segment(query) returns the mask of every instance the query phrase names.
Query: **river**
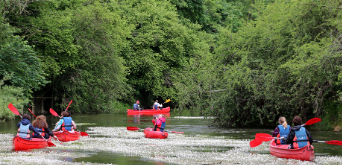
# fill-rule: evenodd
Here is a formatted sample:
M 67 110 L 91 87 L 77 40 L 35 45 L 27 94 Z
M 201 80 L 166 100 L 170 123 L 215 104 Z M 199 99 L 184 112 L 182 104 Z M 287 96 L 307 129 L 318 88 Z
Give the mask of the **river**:
M 20 117 L 11 121 L 1 122 L 0 129 L 0 139 L 2 140 L 0 152 L 0 160 L 1 164 L 13 164 L 27 162 L 23 164 L 100 164 L 113 164 L 128 165 L 132 164 L 136 165 L 149 164 L 153 165 L 172 164 L 271 164 L 275 163 L 279 164 L 319 164 L 326 163 L 338 164 L 342 163 L 342 146 L 319 143 L 314 143 L 315 149 L 315 160 L 312 162 L 305 162 L 276 158 L 269 154 L 267 142 L 255 148 L 249 148 L 249 141 L 253 139 L 255 134 L 261 132 L 271 134 L 274 128 L 260 128 L 256 127 L 252 128 L 221 128 L 207 127 L 213 119 L 200 117 L 196 112 L 185 111 L 182 113 L 171 113 L 166 115 L 166 130 L 180 132 L 184 132 L 184 134 L 169 133 L 169 139 L 145 139 L 141 131 L 127 131 L 125 127 L 130 126 L 142 128 L 150 127 L 153 116 L 146 116 L 142 115 L 128 116 L 125 114 L 94 114 L 76 115 L 72 116 L 74 121 L 78 124 L 78 129 L 89 133 L 90 137 L 82 137 L 80 141 L 75 142 L 61 143 L 53 141 L 58 147 L 30 151 L 32 152 L 11 152 L 11 139 L 16 132 L 16 124 L 20 121 Z M 342 132 L 318 131 L 311 130 L 307 127 L 315 140 L 329 141 L 330 140 L 342 140 Z M 49 114 L 47 117 L 50 127 L 54 125 L 59 119 Z M 42 163 L 41 159 L 45 159 Z

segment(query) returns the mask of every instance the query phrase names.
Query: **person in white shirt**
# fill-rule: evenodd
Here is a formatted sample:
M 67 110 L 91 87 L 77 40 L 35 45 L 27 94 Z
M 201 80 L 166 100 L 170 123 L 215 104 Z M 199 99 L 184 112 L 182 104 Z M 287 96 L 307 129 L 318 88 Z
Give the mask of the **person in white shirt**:
M 163 108 L 163 105 L 158 103 L 158 101 L 157 99 L 154 103 L 153 108 L 155 110 L 159 110 L 162 106 Z

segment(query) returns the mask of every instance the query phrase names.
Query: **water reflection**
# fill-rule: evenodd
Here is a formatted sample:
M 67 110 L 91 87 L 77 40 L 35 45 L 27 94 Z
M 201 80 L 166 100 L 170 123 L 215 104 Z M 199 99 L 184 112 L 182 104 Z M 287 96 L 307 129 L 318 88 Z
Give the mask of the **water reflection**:
M 144 122 L 153 121 L 151 120 L 155 117 L 157 117 L 161 114 L 137 114 L 133 115 L 127 114 L 127 123 L 131 123 L 138 124 L 139 126 L 140 122 Z M 170 113 L 162 113 L 162 115 L 164 115 L 166 119 L 170 118 Z M 166 120 L 166 124 L 170 124 L 170 121 L 168 120 Z

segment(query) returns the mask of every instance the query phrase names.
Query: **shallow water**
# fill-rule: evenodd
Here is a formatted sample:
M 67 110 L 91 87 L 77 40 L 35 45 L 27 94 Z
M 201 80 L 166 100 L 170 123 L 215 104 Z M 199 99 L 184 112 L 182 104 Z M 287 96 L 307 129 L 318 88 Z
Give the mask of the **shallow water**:
M 211 118 L 205 119 L 198 116 L 196 112 L 186 111 L 182 113 L 171 113 L 166 115 L 166 130 L 170 131 L 185 132 L 182 135 L 169 133 L 169 139 L 163 140 L 152 140 L 143 138 L 143 133 L 138 131 L 134 132 L 126 131 L 124 128 L 128 126 L 132 126 L 144 129 L 152 126 L 152 116 L 139 115 L 129 116 L 125 114 L 96 114 L 76 115 L 72 116 L 74 121 L 78 124 L 78 129 L 87 132 L 92 136 L 89 138 L 83 138 L 78 142 L 73 142 L 65 143 L 54 148 L 50 148 L 38 151 L 48 155 L 47 151 L 52 155 L 62 155 L 51 161 L 55 163 L 61 160 L 63 164 L 94 163 L 131 164 L 139 165 L 142 164 L 203 164 L 209 163 L 224 164 L 236 163 L 245 164 L 252 164 L 262 158 L 266 161 L 258 163 L 272 163 L 274 159 L 282 163 L 299 163 L 294 160 L 289 160 L 279 159 L 269 155 L 267 143 L 252 149 L 248 148 L 248 141 L 254 139 L 254 135 L 259 132 L 267 133 L 271 134 L 274 128 L 215 128 L 206 126 L 213 120 Z M 329 162 L 338 163 L 342 162 L 342 146 L 323 144 L 325 143 L 314 143 L 316 157 L 314 162 L 301 162 L 301 164 Z M 336 140 L 342 140 L 342 132 L 314 131 L 307 127 L 314 139 L 323 141 Z M 17 118 L 13 121 L 1 122 L 0 127 L 0 134 L 10 133 L 14 135 L 17 129 L 16 125 L 21 118 Z M 0 145 L 2 149 L 0 154 L 9 154 L 9 147 L 10 135 L 3 136 L 5 140 Z M 59 119 L 53 116 L 46 116 L 51 128 Z M 0 160 L 1 164 L 15 164 L 16 161 Z M 149 141 L 153 145 L 158 145 L 164 147 L 156 147 L 157 153 L 148 145 Z M 213 155 L 219 157 L 207 159 L 201 158 L 203 156 L 213 157 Z M 234 153 L 239 153 L 240 155 L 234 157 Z M 24 158 L 27 155 L 16 155 Z M 170 153 L 162 151 L 162 148 L 170 152 Z M 96 132 L 97 129 L 101 130 L 101 133 Z M 129 151 L 133 149 L 137 151 Z

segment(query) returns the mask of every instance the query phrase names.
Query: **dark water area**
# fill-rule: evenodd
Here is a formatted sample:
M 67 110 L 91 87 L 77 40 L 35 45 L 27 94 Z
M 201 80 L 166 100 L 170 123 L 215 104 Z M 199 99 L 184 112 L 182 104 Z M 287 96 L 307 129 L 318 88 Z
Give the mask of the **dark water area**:
M 219 136 L 232 139 L 254 139 L 255 133 L 267 133 L 271 134 L 275 127 L 265 127 L 259 128 L 255 127 L 251 128 L 225 128 L 207 127 L 212 121 L 212 119 L 203 119 L 195 112 L 185 111 L 181 113 L 174 113 L 164 114 L 166 117 L 166 130 L 171 131 L 184 132 L 184 136 L 202 135 L 209 136 Z M 78 129 L 86 132 L 88 127 L 124 127 L 131 126 L 141 128 L 152 127 L 152 123 L 151 121 L 155 115 L 132 115 L 128 116 L 127 114 L 81 114 L 71 116 L 75 122 L 79 124 Z M 144 164 L 165 164 L 163 163 L 153 161 L 135 156 L 126 156 L 120 153 L 115 153 L 99 151 L 100 152 L 89 152 L 90 157 L 71 159 L 66 158 L 66 161 L 79 162 L 107 163 L 122 164 L 133 164 L 137 165 Z M 314 143 L 315 151 L 315 156 L 320 156 L 333 155 L 342 156 L 342 146 L 325 144 L 326 143 Z M 311 134 L 314 140 L 327 141 L 334 140 L 338 140 L 342 141 L 342 132 L 323 131 L 311 130 L 307 127 Z M 14 135 L 17 131 L 16 124 L 20 121 L 20 117 L 16 117 L 15 120 L 8 121 L 0 123 L 0 134 L 9 133 Z M 51 115 L 47 115 L 47 120 L 51 130 L 59 119 Z M 199 151 L 204 152 L 211 152 L 213 148 L 200 148 Z M 231 148 L 217 148 L 216 152 L 223 152 Z M 72 152 L 88 152 L 86 151 L 69 151 Z M 270 153 L 262 153 L 266 155 Z

